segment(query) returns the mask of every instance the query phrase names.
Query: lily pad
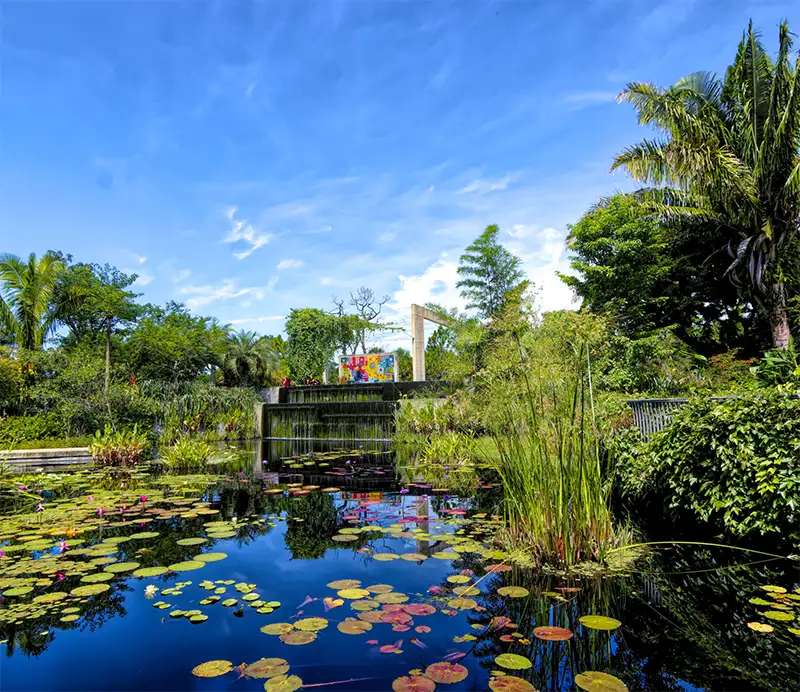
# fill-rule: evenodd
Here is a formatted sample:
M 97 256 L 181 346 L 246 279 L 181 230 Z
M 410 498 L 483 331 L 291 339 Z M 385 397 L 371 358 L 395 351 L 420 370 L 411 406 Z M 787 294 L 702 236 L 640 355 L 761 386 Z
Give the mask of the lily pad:
M 332 536 L 332 540 L 338 542 L 352 542 L 358 540 L 358 536 L 354 535 L 346 534 L 337 534 Z
M 399 559 L 398 555 L 394 553 L 374 553 L 372 557 L 378 561 L 391 561 Z
M 291 632 L 294 628 L 293 624 L 282 622 L 284 623 L 271 623 L 260 628 L 261 632 L 270 635 L 279 635 Z
M 194 624 L 200 624 L 208 620 L 208 616 L 201 614 L 196 614 L 189 617 L 189 621 Z
M 104 592 L 110 590 L 110 586 L 106 583 L 95 583 L 77 587 L 70 592 L 70 596 L 82 597 L 96 595 Z
M 361 581 L 352 579 L 343 579 L 341 580 L 336 580 L 328 583 L 327 586 L 332 589 L 336 590 L 347 589 L 359 588 L 361 585 Z
M 299 689 L 303 686 L 303 682 L 301 678 L 295 675 L 288 676 L 286 675 L 281 675 L 268 679 L 264 686 L 265 692 L 293 692 Z
M 354 588 L 348 588 L 337 591 L 337 596 L 344 599 L 353 600 L 358 600 L 366 598 L 370 596 L 370 592 L 366 589 Z
M 379 594 L 372 600 L 384 604 L 399 604 L 407 602 L 409 598 L 406 594 L 395 592 L 389 592 L 391 593 Z
M 257 601 L 260 599 L 260 595 L 254 592 L 250 592 L 252 593 L 245 594 L 242 598 L 242 600 L 247 601 Z
M 319 631 L 328 627 L 329 622 L 327 619 L 318 617 L 308 617 L 310 618 L 305 618 L 295 621 L 294 626 L 297 630 L 309 632 L 314 632 Z
M 413 603 L 405 605 L 405 611 L 409 614 L 415 616 L 427 616 L 436 613 L 436 608 L 431 605 L 423 603 Z
M 197 555 L 192 559 L 195 561 L 199 561 L 207 563 L 212 562 L 220 561 L 227 558 L 227 554 L 223 552 L 211 552 Z
M 227 607 L 232 607 L 238 604 L 238 600 L 233 598 L 229 598 L 222 601 L 222 606 Z
M 346 620 L 337 624 L 337 629 L 341 632 L 350 635 L 358 635 L 366 633 L 372 629 L 372 625 L 368 622 L 359 619 L 347 618 Z
M 428 559 L 426 555 L 419 553 L 407 553 L 400 555 L 400 558 L 407 561 L 422 562 Z
M 772 620 L 777 621 L 790 621 L 794 620 L 794 616 L 790 613 L 775 610 L 771 610 L 763 613 L 764 616 Z
M 523 656 L 510 653 L 505 653 L 498 656 L 494 659 L 495 663 L 503 668 L 515 670 L 524 670 L 532 667 L 531 661 Z
M 23 596 L 28 594 L 33 591 L 33 586 L 19 586 L 3 591 L 3 597 L 12 596 Z
M 214 660 L 203 663 L 192 669 L 192 674 L 197 677 L 206 678 L 215 678 L 227 674 L 233 669 L 233 665 L 230 661 L 220 660 Z
M 446 684 L 454 684 L 463 681 L 468 675 L 468 669 L 460 664 L 443 661 L 429 665 L 425 671 L 425 675 L 435 683 Z
M 199 545 L 204 543 L 209 539 L 198 537 L 193 537 L 191 538 L 187 538 L 176 541 L 176 545 L 186 546 Z
M 574 681 L 578 688 L 591 692 L 628 692 L 627 686 L 618 678 L 612 675 L 602 672 L 588 671 L 575 676 Z
M 281 658 L 263 658 L 245 667 L 244 671 L 246 676 L 252 678 L 260 679 L 277 677 L 286 674 L 290 667 L 287 661 Z
M 503 675 L 496 677 L 492 677 L 489 682 L 489 687 L 492 692 L 537 692 L 531 683 L 519 677 L 508 675 Z
M 773 632 L 774 628 L 770 625 L 765 623 L 755 622 L 748 622 L 747 625 L 749 628 L 755 631 L 765 633 Z
M 54 603 L 63 600 L 67 598 L 67 594 L 63 592 L 53 592 L 51 593 L 43 594 L 35 597 L 33 600 L 34 603 Z
M 568 629 L 559 627 L 542 626 L 534 628 L 533 633 L 535 637 L 547 641 L 563 641 L 568 640 L 573 637 L 573 632 Z
M 197 560 L 191 560 L 173 564 L 169 566 L 169 570 L 178 572 L 191 571 L 199 569 L 205 566 L 205 562 Z
M 786 588 L 780 586 L 770 585 L 760 587 L 765 591 L 772 593 L 776 593 L 783 594 L 787 592 Z
M 470 582 L 470 577 L 465 575 L 458 574 L 452 575 L 447 577 L 447 582 L 454 584 L 466 584 Z
M 163 566 L 156 566 L 143 568 L 138 569 L 133 572 L 133 576 L 138 577 L 151 577 L 160 575 L 166 573 L 168 570 L 168 568 Z
M 113 574 L 105 572 L 96 572 L 98 573 L 89 574 L 82 577 L 80 581 L 84 583 L 99 583 L 109 581 L 114 578 Z
M 393 586 L 386 584 L 376 584 L 364 588 L 368 591 L 374 594 L 379 594 L 388 593 L 394 590 Z
M 498 589 L 497 592 L 499 595 L 508 597 L 513 598 L 522 598 L 528 596 L 529 592 L 526 588 L 518 586 L 506 586 Z
M 280 640 L 284 643 L 290 645 L 304 645 L 309 644 L 317 638 L 316 632 L 304 631 L 298 631 L 294 630 L 280 635 Z
M 76 614 L 71 614 L 67 615 L 62 616 L 59 621 L 66 623 L 74 622 L 78 620 L 80 616 Z
M 457 598 L 451 599 L 448 602 L 448 606 L 460 610 L 470 610 L 474 608 L 478 605 L 477 602 L 470 598 L 461 597 Z
M 578 619 L 586 628 L 600 630 L 614 630 L 621 626 L 622 623 L 620 621 L 610 617 L 594 615 L 587 615 Z
M 435 689 L 435 682 L 426 676 L 420 675 L 412 675 L 399 677 L 394 680 L 392 684 L 392 688 L 394 692 L 433 692 Z
M 141 564 L 137 562 L 120 562 L 118 563 L 113 563 L 104 568 L 104 571 L 109 572 L 113 574 L 121 573 L 131 571 L 137 569 Z

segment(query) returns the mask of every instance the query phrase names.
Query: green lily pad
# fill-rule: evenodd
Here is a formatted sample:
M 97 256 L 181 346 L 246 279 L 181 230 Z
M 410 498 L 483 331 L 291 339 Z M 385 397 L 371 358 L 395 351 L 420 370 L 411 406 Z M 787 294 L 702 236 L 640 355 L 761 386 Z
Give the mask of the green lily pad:
M 232 607 L 238 604 L 238 600 L 233 598 L 229 598 L 222 601 L 222 606 L 227 607 Z
M 212 552 L 196 555 L 193 559 L 198 561 L 207 562 L 205 563 L 220 561 L 228 557 L 227 553 L 222 552 Z
M 622 623 L 620 621 L 610 617 L 594 615 L 587 615 L 578 619 L 586 628 L 600 630 L 614 630 L 621 626 Z
M 194 624 L 200 624 L 208 620 L 208 616 L 201 614 L 197 614 L 189 617 L 189 621 Z
M 286 674 L 269 678 L 264 685 L 264 690 L 267 692 L 294 692 L 303 686 L 303 682 L 301 678 L 295 675 L 287 676 Z
M 520 655 L 509 653 L 505 653 L 498 656 L 494 659 L 495 663 L 503 668 L 515 670 L 522 670 L 531 668 L 532 664 L 530 660 Z
M 54 603 L 63 600 L 67 598 L 67 594 L 63 592 L 51 592 L 53 593 L 43 594 L 35 597 L 33 600 L 34 603 Z
M 114 578 L 114 574 L 109 573 L 105 572 L 96 572 L 98 573 L 89 574 L 82 577 L 80 581 L 84 583 L 99 583 L 109 581 Z
M 518 586 L 505 586 L 497 589 L 497 593 L 502 596 L 505 596 L 511 598 L 522 598 L 528 596 L 529 592 L 526 588 Z
M 794 620 L 794 616 L 790 613 L 785 612 L 781 611 L 771 610 L 763 613 L 764 616 L 772 620 L 777 621 L 790 621 Z
M 104 592 L 110 590 L 110 586 L 106 583 L 95 583 L 93 584 L 89 584 L 77 587 L 70 592 L 70 596 L 82 597 L 96 595 Z
M 230 661 L 220 660 L 214 660 L 198 665 L 192 670 L 192 674 L 197 677 L 206 678 L 215 678 L 227 674 L 233 669 L 233 665 Z
M 177 545 L 185 546 L 198 545 L 205 543 L 209 539 L 198 537 L 193 537 L 191 538 L 186 538 L 176 541 Z
M 252 593 L 248 593 L 242 597 L 242 600 L 247 601 L 256 601 L 260 599 L 260 595 L 254 592 L 250 592 Z
M 60 621 L 66 623 L 74 622 L 78 620 L 80 616 L 77 614 L 68 614 L 70 615 L 65 615 L 60 618 Z
M 578 688 L 591 692 L 628 692 L 627 686 L 618 678 L 612 675 L 602 672 L 588 671 L 575 676 L 574 681 Z
M 260 628 L 261 632 L 270 635 L 281 635 L 290 632 L 295 628 L 292 624 L 283 622 L 285 623 L 271 623 Z
M 245 667 L 244 673 L 248 677 L 258 679 L 271 678 L 287 674 L 290 667 L 287 661 L 281 658 L 263 658 Z
M 178 572 L 191 571 L 199 569 L 205 566 L 206 563 L 201 561 L 195 560 L 191 560 L 173 564 L 169 566 L 169 570 Z
M 3 597 L 12 596 L 23 596 L 28 594 L 33 591 L 33 586 L 19 586 L 3 591 Z
M 163 566 L 156 566 L 143 568 L 138 569 L 133 572 L 133 576 L 143 578 L 157 576 L 166 573 L 168 570 L 168 568 Z
M 104 571 L 109 572 L 113 574 L 126 572 L 134 570 L 140 567 L 140 563 L 136 562 L 121 562 L 119 563 L 113 563 L 104 568 Z

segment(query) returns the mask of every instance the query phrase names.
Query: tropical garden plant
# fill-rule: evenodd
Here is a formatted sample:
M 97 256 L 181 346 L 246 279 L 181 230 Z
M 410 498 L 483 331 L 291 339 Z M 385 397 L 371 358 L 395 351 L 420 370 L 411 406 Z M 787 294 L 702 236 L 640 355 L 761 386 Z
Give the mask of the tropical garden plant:
M 103 467 L 133 467 L 138 464 L 147 448 L 149 441 L 146 433 L 139 431 L 137 427 L 115 431 L 108 424 L 102 432 L 98 430 L 93 441 L 89 446 L 89 452 L 95 465 Z

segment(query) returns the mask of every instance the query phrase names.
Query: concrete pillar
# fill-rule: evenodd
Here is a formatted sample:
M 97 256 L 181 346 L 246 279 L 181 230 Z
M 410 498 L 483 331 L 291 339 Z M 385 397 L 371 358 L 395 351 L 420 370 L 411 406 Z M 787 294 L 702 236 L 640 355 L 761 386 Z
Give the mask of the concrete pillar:
M 421 307 L 413 303 L 411 307 L 412 339 L 413 381 L 425 381 L 425 352 L 424 319 Z

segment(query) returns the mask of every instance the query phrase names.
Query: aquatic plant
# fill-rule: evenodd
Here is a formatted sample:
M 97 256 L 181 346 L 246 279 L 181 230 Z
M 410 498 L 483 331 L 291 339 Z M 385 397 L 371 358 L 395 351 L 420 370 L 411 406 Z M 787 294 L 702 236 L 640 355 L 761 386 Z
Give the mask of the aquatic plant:
M 583 560 L 601 557 L 602 550 L 614 541 L 609 500 L 610 485 L 605 481 L 601 468 L 598 434 L 595 425 L 588 355 L 585 343 L 576 344 L 567 359 L 534 342 L 527 351 L 518 340 L 510 362 L 499 364 L 486 375 L 487 385 L 481 395 L 488 398 L 496 412 L 493 435 L 500 459 L 494 464 L 503 484 L 507 542 L 510 549 L 526 549 L 536 562 L 572 566 Z
M 95 464 L 99 466 L 122 467 L 128 467 L 135 466 L 141 459 L 143 453 L 148 444 L 148 439 L 145 433 L 139 431 L 136 425 L 133 429 L 114 431 L 110 425 L 106 425 L 104 432 L 97 431 L 93 440 L 89 447 L 89 451 Z
M 185 434 L 178 438 L 175 443 L 161 450 L 160 455 L 160 460 L 175 470 L 192 470 L 203 469 L 211 461 L 214 451 L 211 445 L 201 438 Z

